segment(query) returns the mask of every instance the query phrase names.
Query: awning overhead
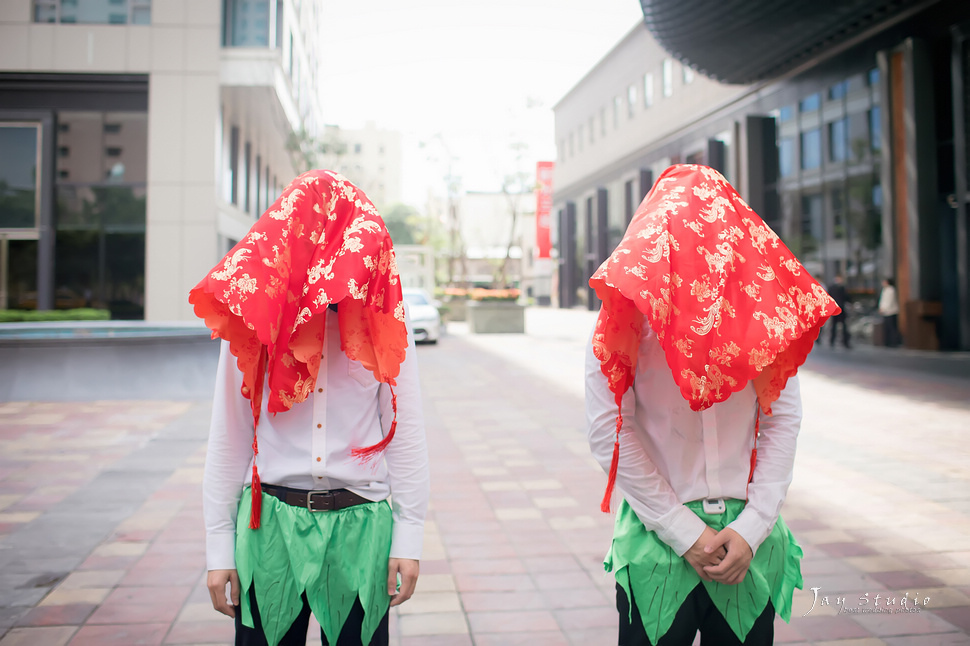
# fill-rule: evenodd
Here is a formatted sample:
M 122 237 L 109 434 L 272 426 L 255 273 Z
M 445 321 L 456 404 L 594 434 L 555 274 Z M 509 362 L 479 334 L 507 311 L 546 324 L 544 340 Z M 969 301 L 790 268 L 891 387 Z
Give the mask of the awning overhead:
M 660 45 L 683 63 L 712 78 L 727 83 L 745 84 L 774 78 L 827 51 L 918 7 L 924 7 L 934 3 L 907 0 L 640 0 L 645 24 Z

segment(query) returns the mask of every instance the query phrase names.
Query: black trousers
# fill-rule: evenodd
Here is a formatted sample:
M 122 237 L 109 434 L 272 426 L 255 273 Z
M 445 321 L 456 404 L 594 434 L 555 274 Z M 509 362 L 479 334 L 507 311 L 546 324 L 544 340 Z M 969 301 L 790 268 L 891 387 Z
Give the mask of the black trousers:
M 647 637 L 636 603 L 632 597 L 628 600 L 625 591 L 617 584 L 617 608 L 619 612 L 619 646 L 691 646 L 699 630 L 701 634 L 701 646 L 770 646 L 773 642 L 774 609 L 770 601 L 755 623 L 744 642 L 740 641 L 714 604 L 703 585 L 697 585 L 687 597 L 678 611 L 670 628 L 656 644 L 652 644 Z M 632 603 L 632 622 L 628 621 Z
M 243 626 L 240 607 L 235 607 L 235 646 L 268 646 L 262 627 L 257 607 L 254 587 L 250 587 L 249 596 L 254 624 L 254 629 Z M 356 599 L 348 617 L 335 644 L 331 645 L 321 629 L 321 646 L 363 646 L 360 635 L 364 614 L 360 600 Z M 307 599 L 304 593 L 302 610 L 290 628 L 279 643 L 280 646 L 305 646 L 311 612 Z M 389 640 L 388 613 L 385 614 L 368 646 L 388 646 Z
M 883 316 L 884 328 L 884 341 L 886 346 L 891 347 L 897 347 L 901 342 L 898 327 L 898 315 L 890 315 L 886 316 Z
M 842 313 L 832 317 L 829 322 L 830 330 L 830 346 L 834 347 L 836 339 L 838 327 L 841 325 L 842 329 L 842 343 L 846 348 L 850 347 L 850 335 L 847 324 L 847 317 L 845 313 Z

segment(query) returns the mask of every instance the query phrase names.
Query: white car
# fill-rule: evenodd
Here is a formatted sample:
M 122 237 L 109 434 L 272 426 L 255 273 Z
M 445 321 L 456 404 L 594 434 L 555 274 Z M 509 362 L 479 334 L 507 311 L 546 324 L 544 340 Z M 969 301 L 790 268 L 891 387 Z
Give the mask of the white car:
M 441 323 L 440 314 L 438 310 L 438 302 L 431 298 L 428 293 L 421 289 L 405 288 L 402 293 L 408 305 L 411 324 L 416 342 L 426 342 L 436 344 L 440 335 Z

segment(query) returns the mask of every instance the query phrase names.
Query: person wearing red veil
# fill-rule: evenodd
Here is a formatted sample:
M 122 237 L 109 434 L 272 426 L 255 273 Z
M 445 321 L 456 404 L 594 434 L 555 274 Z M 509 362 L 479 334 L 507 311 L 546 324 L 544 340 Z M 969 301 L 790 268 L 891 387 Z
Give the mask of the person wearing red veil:
M 208 585 L 214 608 L 235 619 L 237 645 L 305 644 L 311 611 L 320 625 L 323 645 L 388 644 L 388 609 L 412 596 L 418 574 L 429 489 L 428 462 L 416 362 L 392 242 L 380 214 L 362 191 L 338 173 L 312 170 L 296 178 L 228 254 L 190 292 L 189 301 L 221 344 L 203 486 Z
M 700 630 L 704 644 L 772 644 L 774 613 L 789 621 L 794 588 L 801 588 L 800 549 L 779 514 L 791 481 L 797 436 L 802 416 L 797 371 L 808 355 L 823 323 L 839 308 L 719 172 L 701 165 L 675 165 L 665 171 L 640 205 L 620 244 L 589 281 L 603 303 L 586 356 L 586 399 L 588 437 L 592 453 L 609 475 L 602 509 L 609 512 L 614 486 L 622 495 L 616 515 L 613 541 L 604 566 L 616 576 L 620 645 L 690 646 Z

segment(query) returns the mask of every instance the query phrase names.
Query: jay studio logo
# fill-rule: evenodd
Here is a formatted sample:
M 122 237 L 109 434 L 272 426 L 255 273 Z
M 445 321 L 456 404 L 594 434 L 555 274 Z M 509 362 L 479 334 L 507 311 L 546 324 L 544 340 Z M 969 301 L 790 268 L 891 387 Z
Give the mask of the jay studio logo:
M 930 597 L 920 597 L 918 592 L 912 595 L 908 591 L 901 596 L 896 593 L 878 593 L 873 596 L 867 592 L 854 599 L 836 595 L 833 602 L 827 595 L 820 596 L 821 587 L 810 588 L 814 595 L 812 607 L 803 616 L 808 616 L 817 607 L 834 605 L 839 608 L 838 614 L 885 614 L 918 613 L 930 603 Z

